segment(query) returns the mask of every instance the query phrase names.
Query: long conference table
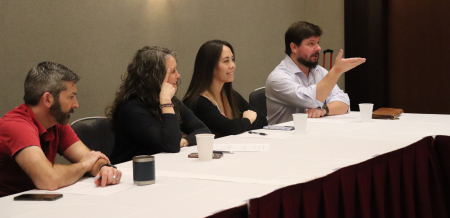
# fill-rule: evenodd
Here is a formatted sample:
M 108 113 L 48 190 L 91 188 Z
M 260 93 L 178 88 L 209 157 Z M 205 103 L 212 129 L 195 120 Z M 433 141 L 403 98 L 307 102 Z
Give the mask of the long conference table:
M 0 198 L 0 217 L 97 217 L 295 217 L 449 217 L 447 209 L 450 204 L 450 115 L 411 114 L 405 113 L 397 120 L 376 120 L 366 123 L 360 122 L 357 111 L 346 115 L 307 120 L 307 134 L 297 135 L 292 131 L 257 130 L 268 134 L 265 136 L 245 133 L 238 135 L 220 138 L 214 141 L 215 145 L 228 146 L 240 146 L 246 149 L 260 149 L 264 151 L 244 151 L 224 154 L 222 158 L 209 161 L 188 158 L 188 154 L 198 151 L 195 146 L 184 148 L 178 153 L 163 153 L 155 155 L 156 173 L 156 184 L 144 186 L 133 186 L 132 162 L 127 162 L 117 165 L 123 173 L 121 184 L 104 188 L 94 186 L 92 178 L 83 178 L 74 185 L 52 192 L 41 190 L 31 190 L 23 193 L 63 193 L 64 197 L 56 201 L 43 202 L 13 201 L 13 195 Z M 293 126 L 292 121 L 280 125 Z

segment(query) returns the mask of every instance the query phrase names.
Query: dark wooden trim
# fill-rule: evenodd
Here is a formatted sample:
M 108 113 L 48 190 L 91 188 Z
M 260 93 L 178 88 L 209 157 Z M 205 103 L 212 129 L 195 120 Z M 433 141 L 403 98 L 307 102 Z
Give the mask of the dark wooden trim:
M 374 109 L 389 106 L 389 90 L 388 71 L 387 32 L 388 28 L 387 23 L 387 15 L 388 9 L 387 0 L 382 1 L 372 0 L 345 0 L 344 5 L 345 17 L 344 15 L 345 29 L 345 48 L 344 53 L 345 57 L 363 57 L 368 60 L 363 64 L 345 74 L 345 91 L 350 95 L 351 107 L 352 110 L 359 110 L 358 103 L 374 103 Z

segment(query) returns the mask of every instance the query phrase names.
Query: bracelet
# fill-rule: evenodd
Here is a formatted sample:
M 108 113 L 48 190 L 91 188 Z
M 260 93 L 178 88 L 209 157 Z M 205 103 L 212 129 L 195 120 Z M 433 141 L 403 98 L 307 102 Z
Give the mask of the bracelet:
M 174 104 L 172 103 L 168 103 L 164 104 L 160 104 L 159 106 L 162 110 L 163 107 L 174 107 Z
M 101 165 L 98 170 L 98 173 L 100 171 L 102 167 L 106 166 L 115 168 L 116 169 L 118 168 L 110 163 L 106 163 L 106 164 Z

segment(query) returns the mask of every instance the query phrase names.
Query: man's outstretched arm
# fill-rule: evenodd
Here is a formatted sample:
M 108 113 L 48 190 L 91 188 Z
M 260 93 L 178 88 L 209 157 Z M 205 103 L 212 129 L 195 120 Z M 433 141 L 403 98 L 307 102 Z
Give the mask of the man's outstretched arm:
M 365 62 L 367 60 L 364 58 L 342 58 L 343 51 L 342 48 L 336 58 L 335 64 L 325 77 L 317 84 L 316 89 L 316 99 L 322 102 L 324 102 L 328 97 L 342 74 L 352 69 Z

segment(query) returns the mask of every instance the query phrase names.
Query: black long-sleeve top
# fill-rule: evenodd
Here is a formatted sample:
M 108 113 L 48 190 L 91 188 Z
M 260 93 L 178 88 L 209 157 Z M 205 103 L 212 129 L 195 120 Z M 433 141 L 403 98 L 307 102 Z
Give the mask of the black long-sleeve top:
M 188 135 L 184 138 L 189 142 L 188 146 L 196 145 L 196 140 L 195 135 L 201 133 L 210 133 L 208 127 L 195 116 L 192 111 L 183 104 L 180 105 L 180 115 L 183 123 L 179 124 L 176 114 L 161 114 L 162 121 L 161 125 L 149 111 L 136 100 L 131 100 L 118 109 L 115 127 L 115 143 L 110 160 L 114 164 L 131 160 L 133 156 L 142 155 L 150 155 L 162 152 L 176 153 L 180 151 L 180 143 L 182 136 L 182 132 Z
M 203 96 L 199 96 L 195 106 L 192 110 L 197 117 L 212 131 L 216 138 L 231 135 L 239 134 L 245 131 L 262 128 L 268 124 L 267 119 L 255 108 L 251 105 L 238 93 L 239 110 L 242 112 L 249 110 L 255 111 L 257 113 L 257 117 L 253 123 L 250 123 L 250 120 L 246 118 L 240 118 L 230 119 L 222 115 L 218 108 L 210 100 Z

